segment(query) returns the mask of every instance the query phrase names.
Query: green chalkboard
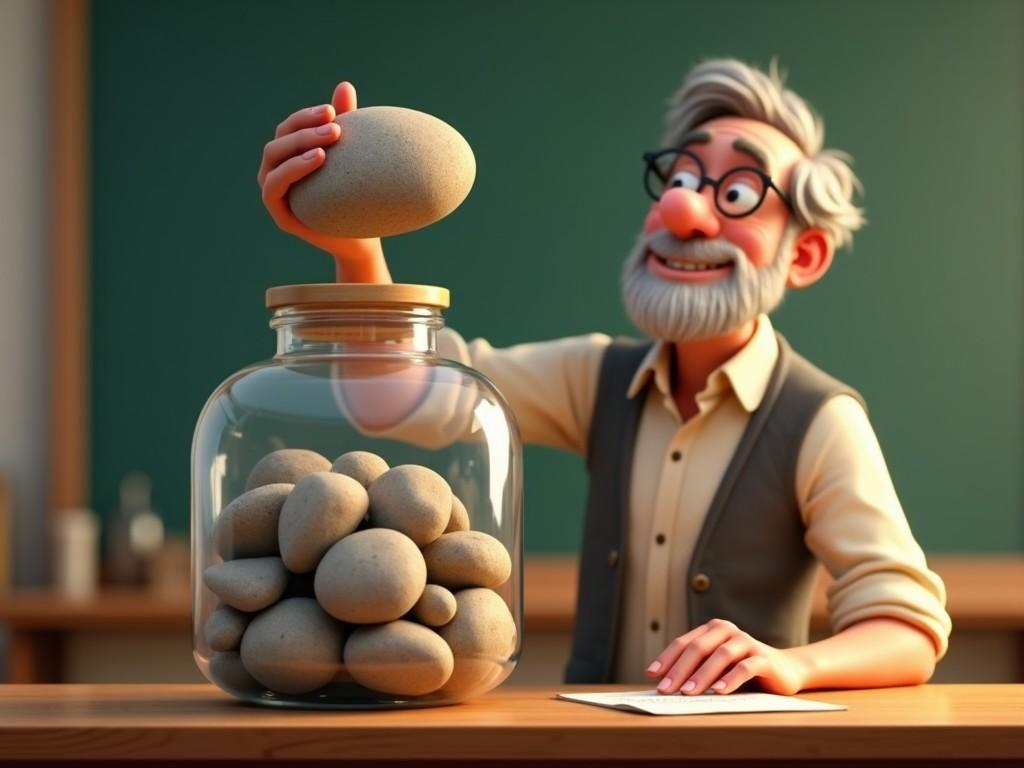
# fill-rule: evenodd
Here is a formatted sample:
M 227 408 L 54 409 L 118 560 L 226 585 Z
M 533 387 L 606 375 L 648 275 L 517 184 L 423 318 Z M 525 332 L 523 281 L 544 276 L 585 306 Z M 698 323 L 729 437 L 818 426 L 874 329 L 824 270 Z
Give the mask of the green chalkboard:
M 155 502 L 172 530 L 188 526 L 190 440 L 196 417 L 209 392 L 232 371 L 274 353 L 262 292 L 269 285 L 330 280 L 329 259 L 277 230 L 261 207 L 255 176 L 263 145 L 280 119 L 296 108 L 326 101 L 339 78 L 355 82 L 363 105 L 397 104 L 437 114 L 466 135 L 478 158 L 478 180 L 468 201 L 444 222 L 384 243 L 396 280 L 446 285 L 454 296 L 447 322 L 467 336 L 483 335 L 497 345 L 587 332 L 630 333 L 619 299 L 618 268 L 645 215 L 640 154 L 657 144 L 665 101 L 690 65 L 707 56 L 734 55 L 763 66 L 778 55 L 792 85 L 826 117 L 827 144 L 851 152 L 864 185 L 869 224 L 818 287 L 791 295 L 774 319 L 798 350 L 863 392 L 911 523 L 925 549 L 936 551 L 1013 551 L 1024 547 L 1022 515 L 1024 308 L 1024 5 L 1013 0 L 868 2 L 552 2 L 211 2 L 96 0 L 92 5 L 92 494 L 97 509 L 110 509 L 122 474 L 138 468 L 153 476 Z M 584 472 L 578 457 L 532 448 L 526 454 L 526 542 L 529 551 L 574 551 L 580 530 Z

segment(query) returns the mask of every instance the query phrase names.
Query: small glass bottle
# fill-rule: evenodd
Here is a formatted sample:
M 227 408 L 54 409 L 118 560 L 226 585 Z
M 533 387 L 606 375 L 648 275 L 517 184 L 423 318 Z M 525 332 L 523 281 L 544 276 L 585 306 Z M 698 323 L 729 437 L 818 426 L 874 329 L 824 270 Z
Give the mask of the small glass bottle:
M 277 355 L 228 377 L 209 398 L 195 430 L 192 463 L 193 635 L 195 660 L 207 678 L 239 699 L 273 705 L 337 708 L 382 708 L 447 704 L 469 699 L 496 687 L 509 675 L 519 658 L 522 620 L 522 463 L 519 433 L 504 399 L 480 373 L 438 355 L 436 341 L 448 302 L 447 289 L 410 285 L 327 284 L 274 287 L 266 295 L 277 337 Z

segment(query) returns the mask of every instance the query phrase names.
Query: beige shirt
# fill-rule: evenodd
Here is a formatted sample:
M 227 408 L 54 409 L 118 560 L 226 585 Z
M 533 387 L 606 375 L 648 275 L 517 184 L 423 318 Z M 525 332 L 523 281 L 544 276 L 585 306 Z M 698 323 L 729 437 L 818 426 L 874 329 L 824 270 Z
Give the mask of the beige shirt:
M 687 631 L 686 576 L 692 552 L 710 503 L 751 415 L 760 404 L 779 351 L 769 317 L 761 315 L 750 343 L 713 373 L 695 400 L 700 412 L 684 422 L 670 390 L 671 345 L 659 341 L 652 347 L 633 379 L 627 396 L 644 398 L 632 468 L 628 551 L 624 564 L 624 600 L 614 678 L 617 682 L 650 683 L 642 672 L 673 638 Z M 828 608 L 834 633 L 869 617 L 899 618 L 925 631 L 935 642 L 937 659 L 945 653 L 951 627 L 942 580 L 927 567 L 924 553 L 912 535 L 867 415 L 857 400 L 845 395 L 830 398 L 812 421 L 798 455 L 795 492 L 806 528 L 805 543 L 836 580 L 828 594 Z M 472 366 L 494 381 L 511 405 L 525 440 L 585 454 L 601 361 L 611 337 L 596 334 L 496 349 L 480 338 L 469 344 L 448 328 L 439 337 L 439 353 Z

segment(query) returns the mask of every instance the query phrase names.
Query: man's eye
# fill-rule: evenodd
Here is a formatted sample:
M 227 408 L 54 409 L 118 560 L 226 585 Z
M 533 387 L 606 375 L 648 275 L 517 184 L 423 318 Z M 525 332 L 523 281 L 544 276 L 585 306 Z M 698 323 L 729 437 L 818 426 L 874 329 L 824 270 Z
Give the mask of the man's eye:
M 719 189 L 719 204 L 725 212 L 739 214 L 748 212 L 759 202 L 760 196 L 759 191 L 748 183 L 741 181 L 735 181 Z
M 672 176 L 669 183 L 669 187 L 680 187 L 696 191 L 700 185 L 700 181 L 697 175 L 688 171 L 679 171 Z

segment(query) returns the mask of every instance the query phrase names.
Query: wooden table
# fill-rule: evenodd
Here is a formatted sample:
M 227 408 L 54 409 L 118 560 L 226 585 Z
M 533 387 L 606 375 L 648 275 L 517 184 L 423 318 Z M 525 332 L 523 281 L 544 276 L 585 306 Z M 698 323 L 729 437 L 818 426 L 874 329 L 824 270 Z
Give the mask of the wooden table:
M 918 759 L 929 765 L 976 765 L 994 761 L 1024 762 L 1024 685 L 933 685 L 875 690 L 816 692 L 805 697 L 847 705 L 848 711 L 671 717 L 632 714 L 556 700 L 550 688 L 504 688 L 463 705 L 417 710 L 376 712 L 321 712 L 273 709 L 242 705 L 208 685 L 0 685 L 0 758 L 7 764 L 32 761 L 62 762 L 104 760 L 189 762 L 270 759 L 279 761 L 346 762 L 374 761 L 439 763 L 456 760 L 527 764 L 686 761 L 686 765 L 775 764 L 854 766 Z M 581 685 L 562 690 L 596 690 Z
M 11 635 L 8 676 L 11 683 L 62 682 L 62 643 L 72 633 L 103 631 L 144 632 L 163 631 L 188 632 L 190 625 L 190 596 L 186 594 L 163 596 L 140 590 L 108 590 L 89 600 L 70 600 L 42 590 L 24 590 L 0 597 L 0 623 L 6 623 Z M 1024 556 L 948 556 L 930 557 L 929 564 L 944 578 L 948 593 L 947 608 L 953 619 L 955 631 L 1003 631 L 1017 635 L 1020 658 L 1018 680 L 1024 682 Z M 533 557 L 526 560 L 524 571 L 524 620 L 526 632 L 570 632 L 575 612 L 577 567 L 574 557 Z M 824 573 L 818 585 L 811 618 L 812 627 L 824 633 L 828 629 L 825 592 L 830 581 Z

